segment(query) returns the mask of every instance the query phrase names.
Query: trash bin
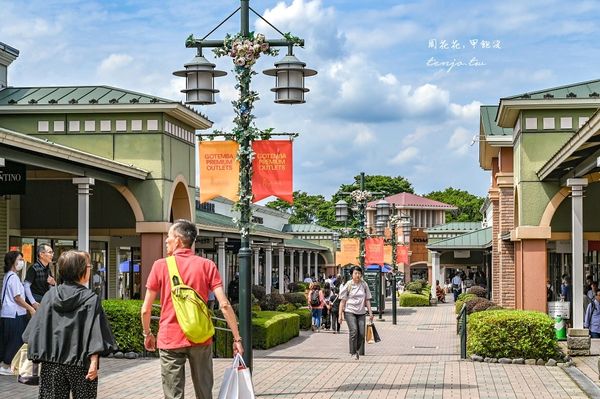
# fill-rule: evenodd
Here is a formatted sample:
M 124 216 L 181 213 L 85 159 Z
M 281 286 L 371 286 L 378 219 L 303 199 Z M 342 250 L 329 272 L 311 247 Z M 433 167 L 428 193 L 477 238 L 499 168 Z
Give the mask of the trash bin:
M 563 316 L 557 315 L 555 319 L 555 322 L 554 326 L 556 335 L 556 339 L 560 341 L 563 341 L 567 339 L 567 333 L 565 323 L 562 317 Z

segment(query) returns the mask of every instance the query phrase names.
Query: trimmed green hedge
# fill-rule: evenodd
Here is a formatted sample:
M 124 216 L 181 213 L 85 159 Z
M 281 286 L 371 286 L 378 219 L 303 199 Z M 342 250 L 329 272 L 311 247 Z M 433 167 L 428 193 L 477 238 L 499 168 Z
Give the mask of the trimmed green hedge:
M 302 292 L 292 292 L 288 293 L 285 293 L 284 296 L 285 300 L 289 303 L 296 304 L 302 304 L 302 306 L 307 306 L 307 300 L 306 295 Z
M 268 349 L 282 343 L 289 341 L 290 339 L 299 335 L 300 317 L 298 314 L 290 313 L 284 313 L 272 311 L 262 311 L 257 313 L 257 317 L 252 319 L 252 338 L 254 348 L 264 349 Z
M 423 284 L 419 281 L 414 281 L 406 284 L 404 289 L 406 290 L 404 291 L 409 291 L 413 293 L 420 293 L 423 288 Z
M 467 349 L 469 354 L 476 354 L 483 357 L 498 358 L 518 358 L 547 359 L 558 356 L 558 347 L 555 339 L 554 322 L 549 316 L 544 313 L 531 311 L 509 310 L 493 310 L 474 313 L 468 317 Z
M 126 352 L 132 351 L 139 353 L 144 351 L 143 343 L 141 319 L 140 315 L 143 302 L 142 300 L 119 300 L 103 300 L 102 305 L 119 349 L 119 351 Z M 156 334 L 158 327 L 158 321 L 152 321 L 151 324 L 152 331 Z M 152 316 L 160 316 L 160 309 L 153 306 Z
M 303 330 L 310 330 L 312 325 L 312 314 L 311 310 L 305 308 L 301 308 L 295 310 L 289 313 L 294 313 L 300 316 L 300 329 Z
M 473 294 L 468 294 L 462 293 L 464 294 L 460 294 L 456 302 L 455 303 L 455 313 L 458 314 L 462 308 L 463 304 L 472 300 L 479 297 Z
M 399 306 L 404 307 L 429 306 L 430 304 L 429 297 L 422 295 L 409 292 L 403 292 L 399 297 Z

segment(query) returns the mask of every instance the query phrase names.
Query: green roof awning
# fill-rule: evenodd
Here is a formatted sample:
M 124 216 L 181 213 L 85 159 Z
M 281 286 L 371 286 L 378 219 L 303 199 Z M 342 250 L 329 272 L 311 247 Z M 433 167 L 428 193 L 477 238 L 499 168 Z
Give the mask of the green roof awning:
M 427 233 L 436 233 L 459 232 L 470 232 L 481 228 L 481 222 L 451 222 L 428 228 L 424 231 Z
M 442 240 L 426 246 L 429 250 L 435 251 L 446 250 L 457 250 L 480 249 L 490 248 L 492 240 L 492 227 L 489 227 L 481 229 L 475 231 L 463 234 L 459 236 L 444 240 Z
M 333 230 L 319 225 L 313 224 L 285 224 L 283 228 L 283 232 L 298 233 L 332 233 Z
M 200 230 L 220 231 L 230 233 L 235 233 L 239 232 L 237 225 L 234 223 L 233 218 L 225 215 L 200 210 L 196 210 L 196 222 L 199 226 Z M 260 236 L 283 239 L 288 239 L 292 237 L 289 234 L 257 224 L 252 224 L 250 230 L 250 235 Z
M 323 251 L 328 251 L 331 249 L 330 248 L 318 245 L 308 241 L 300 239 L 295 238 L 293 239 L 288 239 L 284 240 L 284 246 L 288 248 L 294 248 L 309 249 Z

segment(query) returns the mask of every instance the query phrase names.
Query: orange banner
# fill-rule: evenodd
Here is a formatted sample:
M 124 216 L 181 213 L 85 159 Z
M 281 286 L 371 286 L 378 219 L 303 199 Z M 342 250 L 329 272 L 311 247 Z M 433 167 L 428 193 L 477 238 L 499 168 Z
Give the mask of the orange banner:
M 396 263 L 398 264 L 402 263 L 406 265 L 409 261 L 408 256 L 409 249 L 408 246 L 404 245 L 399 245 L 397 246 L 396 255 Z
M 352 264 L 356 265 L 360 262 L 358 261 L 359 253 L 359 240 L 356 238 L 341 238 L 340 241 L 340 251 L 336 251 L 336 264 L 343 266 L 348 264 Z
M 200 177 L 200 202 L 202 203 L 219 196 L 235 201 L 238 201 L 239 171 L 239 162 L 237 158 L 238 143 L 231 141 L 204 141 L 199 143 Z
M 373 237 L 365 239 L 365 264 L 368 265 L 374 264 L 383 265 L 384 263 L 384 239 L 381 237 Z
M 289 203 L 293 203 L 293 166 L 292 141 L 288 140 L 261 140 L 253 142 L 252 146 L 255 154 L 253 161 L 253 171 L 252 182 L 253 202 L 259 201 L 273 195 Z
M 390 245 L 385 245 L 384 248 L 384 260 L 388 262 L 385 262 L 391 265 L 394 262 L 390 261 L 392 260 L 392 246 Z

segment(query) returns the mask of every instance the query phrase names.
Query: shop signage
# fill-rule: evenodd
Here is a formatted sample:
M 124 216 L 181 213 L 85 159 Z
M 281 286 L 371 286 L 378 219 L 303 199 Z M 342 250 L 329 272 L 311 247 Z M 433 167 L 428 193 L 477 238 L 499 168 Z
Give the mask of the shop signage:
M 5 161 L 5 165 L 0 168 L 0 195 L 10 195 L 25 194 L 26 184 L 26 165 L 9 161 Z
M 548 315 L 555 319 L 556 316 L 560 316 L 564 319 L 570 319 L 570 302 L 560 301 L 549 301 L 548 304 Z

